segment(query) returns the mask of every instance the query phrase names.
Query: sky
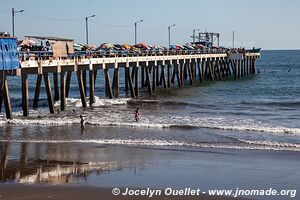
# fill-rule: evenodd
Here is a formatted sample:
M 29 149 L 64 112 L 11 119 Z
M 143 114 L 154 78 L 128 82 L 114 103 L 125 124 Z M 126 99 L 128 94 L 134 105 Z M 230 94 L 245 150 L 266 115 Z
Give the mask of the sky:
M 171 44 L 183 44 L 191 41 L 192 29 L 200 29 L 201 31 L 216 32 L 220 33 L 220 45 L 228 47 L 232 47 L 232 32 L 235 31 L 235 44 L 239 47 L 260 47 L 264 49 L 300 49 L 300 0 L 294 0 L 109 0 L 53 0 L 49 1 L 33 0 L 0 0 L 0 31 L 12 32 L 11 8 L 18 10 L 24 9 L 24 13 L 16 13 L 15 20 L 15 34 L 18 38 L 22 38 L 26 35 L 40 35 L 55 36 L 75 39 L 76 42 L 85 43 L 85 16 L 96 15 L 96 17 L 89 19 L 89 42 L 97 46 L 104 42 L 121 43 L 134 43 L 134 22 L 143 18 L 144 22 L 138 24 L 138 42 L 145 42 L 149 44 L 168 46 L 168 25 L 177 24 L 171 30 Z

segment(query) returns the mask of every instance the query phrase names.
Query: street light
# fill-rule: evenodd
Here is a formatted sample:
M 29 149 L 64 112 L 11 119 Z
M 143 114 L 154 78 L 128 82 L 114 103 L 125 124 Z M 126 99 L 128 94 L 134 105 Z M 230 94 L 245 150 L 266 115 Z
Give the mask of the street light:
M 93 15 L 85 17 L 86 25 L 86 44 L 88 45 L 89 44 L 88 31 L 88 19 L 91 18 L 95 17 L 97 15 Z
M 174 27 L 176 25 L 174 24 L 169 26 L 168 25 L 168 30 L 169 44 L 169 49 L 171 46 L 171 30 L 170 32 L 171 27 Z
M 196 31 L 200 31 L 200 29 L 193 29 L 193 37 L 192 35 L 193 39 L 193 40 L 194 45 L 196 41 L 195 42 L 196 35 Z
M 135 27 L 135 44 L 137 44 L 137 24 L 144 21 L 143 19 L 141 20 L 140 20 L 134 23 Z
M 24 10 L 15 11 L 14 7 L 13 9 L 12 7 L 12 34 L 14 38 L 15 34 L 15 14 L 18 13 L 24 12 Z

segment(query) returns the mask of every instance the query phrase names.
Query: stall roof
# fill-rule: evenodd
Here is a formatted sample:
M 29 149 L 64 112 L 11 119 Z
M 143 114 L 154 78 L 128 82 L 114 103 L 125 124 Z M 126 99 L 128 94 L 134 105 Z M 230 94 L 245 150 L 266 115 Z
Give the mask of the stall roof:
M 26 36 L 24 37 L 31 38 L 45 40 L 61 41 L 72 41 L 73 43 L 74 39 L 70 39 L 57 37 L 49 36 Z

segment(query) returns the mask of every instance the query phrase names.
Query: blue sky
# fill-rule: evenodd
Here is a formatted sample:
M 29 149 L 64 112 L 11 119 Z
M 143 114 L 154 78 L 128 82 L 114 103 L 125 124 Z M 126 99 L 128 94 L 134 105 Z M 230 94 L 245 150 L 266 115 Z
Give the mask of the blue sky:
M 95 0 L 53 0 L 49 1 L 33 0 L 11 0 L 7 1 L 1 0 L 0 13 L 0 31 L 7 31 L 11 32 L 11 8 L 20 9 L 24 9 L 26 12 L 16 14 L 16 36 L 21 37 L 25 35 L 47 35 L 65 37 L 74 39 L 78 42 L 85 42 L 85 26 L 84 17 L 95 13 L 96 17 L 89 22 L 90 32 L 90 43 L 97 45 L 103 42 L 124 43 L 133 43 L 134 39 L 134 22 L 140 19 L 144 19 L 144 21 L 138 25 L 138 41 L 152 44 L 167 45 L 168 41 L 167 27 L 175 22 L 176 26 L 172 31 L 172 43 L 183 43 L 191 41 L 192 29 L 199 28 L 204 31 L 220 32 L 221 36 L 221 45 L 230 46 L 232 42 L 232 30 L 235 30 L 236 36 L 236 44 L 240 46 L 253 47 L 251 46 L 261 47 L 265 49 L 300 49 L 300 0 L 294 0 L 182 0 L 117 0 L 113 1 Z

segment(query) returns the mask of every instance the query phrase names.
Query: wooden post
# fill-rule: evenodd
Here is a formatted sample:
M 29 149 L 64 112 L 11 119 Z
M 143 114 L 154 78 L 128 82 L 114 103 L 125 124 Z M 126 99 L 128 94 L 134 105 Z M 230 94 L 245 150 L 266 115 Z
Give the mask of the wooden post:
M 60 74 L 60 102 L 61 100 L 60 105 L 61 112 L 62 111 L 64 111 L 66 106 L 66 96 L 65 98 L 66 90 L 66 79 L 65 72 L 63 69 Z
M 132 70 L 135 70 L 135 95 L 137 99 L 139 96 L 139 67 L 137 66 Z
M 171 82 L 172 83 L 174 84 L 175 83 L 175 79 L 176 73 L 177 73 L 175 68 L 177 67 L 174 65 L 178 65 L 176 64 L 174 64 L 173 67 L 172 75 Z
M 206 62 L 207 61 L 202 61 L 201 64 L 201 71 L 202 75 L 201 73 L 202 77 L 202 82 L 205 83 L 206 77 L 205 70 L 206 72 L 205 67 L 206 65 L 207 67 Z
M 119 96 L 119 67 L 116 67 L 114 70 L 113 86 L 113 93 L 115 98 L 118 98 Z
M 87 79 L 86 70 L 82 70 L 82 78 L 83 84 L 85 95 L 86 97 L 87 95 Z
M 67 73 L 66 84 L 66 95 L 65 93 L 67 99 L 69 96 L 70 85 L 71 81 L 72 71 L 68 71 Z
M 253 58 L 253 74 L 256 74 L 256 58 Z
M 241 60 L 238 60 L 238 79 L 242 78 L 241 77 Z
M 239 79 L 238 78 L 238 65 L 237 61 L 234 62 L 235 70 L 234 69 L 235 76 L 235 80 Z
M 50 113 L 54 114 L 54 102 L 52 92 L 50 80 L 48 74 L 49 73 L 45 73 L 43 74 L 44 78 L 45 86 L 47 94 L 48 105 Z
M 3 98 L 3 92 L 1 87 L 0 90 L 0 114 L 2 112 L 2 108 Z M 2 82 L 0 82 L 0 86 L 2 83 Z M 1 74 L 0 76 L 1 78 Z M 1 80 L 3 81 L 5 80 Z M 3 82 L 3 83 L 4 83 L 5 82 Z
M 42 74 L 38 74 L 37 77 L 35 92 L 33 104 L 33 108 L 36 109 L 38 108 L 38 104 L 39 100 L 40 91 L 42 79 Z
M 240 60 L 240 64 L 241 72 L 240 70 L 241 74 L 240 72 L 242 78 L 244 75 L 244 60 Z
M 184 76 L 184 67 L 186 64 L 187 63 L 183 63 L 181 64 L 180 65 L 179 69 L 180 73 L 179 71 L 180 75 L 179 77 L 180 77 L 181 86 L 184 86 L 184 81 L 185 83 Z
M 129 69 L 129 67 L 125 67 L 125 73 L 124 71 L 125 79 L 124 77 L 125 81 L 125 92 L 128 92 L 129 91 L 128 80 L 129 82 L 128 78 L 128 74 L 127 76 Z
M 131 78 L 133 83 L 134 83 L 135 75 L 135 69 L 136 68 L 132 67 L 131 72 Z
M 87 107 L 86 97 L 85 94 L 83 82 L 82 72 L 83 71 L 79 70 L 75 73 L 77 73 L 77 80 L 80 93 L 82 103 L 82 107 L 84 108 Z
M 152 80 L 152 89 L 154 93 L 156 90 L 157 74 L 156 70 L 157 72 L 157 66 L 154 65 L 152 68 L 153 69 L 152 72 L 152 77 L 153 75 Z
M 142 88 L 145 87 L 146 83 L 145 85 L 145 66 L 141 66 L 141 86 Z
M 167 65 L 168 69 L 168 76 L 167 87 L 170 88 L 171 86 L 172 72 L 172 65 L 170 64 Z
M 149 94 L 152 95 L 153 95 L 152 87 L 150 73 L 150 69 L 149 68 L 151 67 L 147 66 L 146 67 L 146 81 L 148 89 Z
M 199 80 L 201 84 L 203 82 L 202 77 L 202 73 L 201 66 L 200 62 L 197 62 L 198 74 Z
M 158 87 L 160 85 L 159 80 L 159 65 L 154 66 L 156 67 L 156 86 Z
M 54 88 L 54 99 L 55 101 L 59 101 L 59 93 L 58 78 L 58 73 L 56 72 L 53 73 Z
M 249 72 L 249 60 L 247 56 L 246 61 L 246 71 L 247 75 L 251 74 Z
M 222 76 L 221 71 L 220 61 L 218 61 L 220 60 L 216 61 L 216 63 L 218 71 L 219 80 L 222 80 Z
M 130 92 L 131 96 L 131 98 L 134 98 L 135 96 L 135 92 L 134 91 L 132 79 L 130 75 L 130 68 L 128 67 L 126 67 L 126 75 L 129 85 Z
M 98 72 L 97 74 L 98 70 L 96 69 L 94 69 L 94 88 L 96 86 L 96 82 L 97 76 Z
M 174 72 L 176 76 L 178 85 L 178 87 L 179 87 L 183 86 L 181 84 L 181 78 L 179 77 L 181 77 L 179 69 L 179 64 L 175 63 L 177 64 L 174 64 Z
M 183 71 L 182 76 L 184 77 L 181 77 L 183 81 L 187 80 L 188 72 L 188 67 L 189 63 L 187 61 L 186 63 L 186 59 L 182 67 L 182 73 Z
M 161 65 L 161 83 L 162 81 L 161 85 L 162 84 L 164 88 L 167 88 L 167 82 L 165 77 L 165 73 L 164 68 L 165 70 L 165 65 Z
M 108 96 L 111 100 L 113 98 L 113 94 L 111 86 L 110 76 L 109 73 L 109 69 L 107 68 L 104 69 L 105 77 L 105 89 L 106 93 L 105 91 L 107 98 Z
M 4 101 L 5 108 L 6 114 L 6 118 L 8 119 L 12 119 L 12 115 L 11 104 L 9 95 L 8 84 L 6 77 L 7 76 L 4 76 L 4 80 L 1 81 L 5 82 L 3 84 L 2 93 L 2 97 Z
M 89 85 L 90 93 L 89 91 L 90 97 L 89 106 L 92 107 L 93 103 L 94 105 L 95 99 L 94 93 L 95 87 L 95 73 L 94 69 L 90 69 L 89 72 Z
M 191 68 L 190 63 L 186 63 L 186 66 L 188 71 L 190 83 L 190 85 L 194 85 L 194 79 L 193 81 L 194 77 L 193 79 L 193 73 Z
M 208 61 L 209 66 L 210 78 L 211 76 L 211 81 L 214 81 L 214 74 L 213 65 L 213 61 Z
M 196 66 L 196 62 L 191 62 L 191 67 L 193 74 L 193 81 L 195 84 L 197 77 L 197 72 L 196 68 L 197 70 Z
M 29 112 L 28 95 L 28 77 L 27 73 L 22 71 L 21 73 L 22 89 L 22 104 L 23 116 L 25 117 L 29 116 Z

